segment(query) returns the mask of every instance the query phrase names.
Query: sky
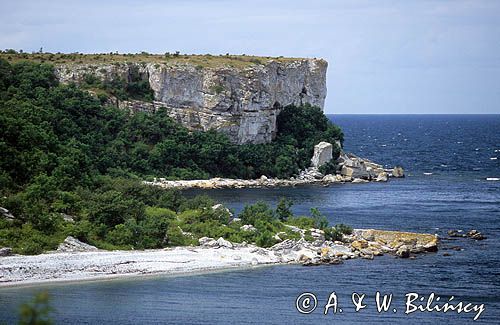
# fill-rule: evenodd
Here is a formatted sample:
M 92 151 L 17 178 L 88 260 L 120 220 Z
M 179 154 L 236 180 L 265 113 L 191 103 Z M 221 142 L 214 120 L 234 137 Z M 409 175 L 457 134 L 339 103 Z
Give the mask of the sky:
M 328 60 L 326 113 L 349 114 L 378 114 L 491 113 L 500 114 L 500 1 L 462 0 L 447 1 L 405 0 L 396 1 L 382 0 L 365 1 L 355 0 L 262 1 L 212 0 L 73 1 L 69 0 L 36 1 L 20 0 L 12 1 L 0 0 L 0 49 L 14 48 L 29 51 L 66 52 L 96 53 L 113 51 L 162 53 L 179 51 L 183 53 L 238 54 L 273 56 L 320 57 Z

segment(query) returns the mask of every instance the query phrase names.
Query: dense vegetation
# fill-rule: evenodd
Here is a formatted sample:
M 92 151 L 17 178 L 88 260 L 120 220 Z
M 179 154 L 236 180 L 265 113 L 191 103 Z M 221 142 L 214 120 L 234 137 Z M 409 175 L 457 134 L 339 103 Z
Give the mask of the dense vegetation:
M 166 109 L 153 114 L 137 113 L 132 115 L 115 107 L 103 106 L 100 101 L 74 85 L 59 85 L 51 65 L 26 62 L 11 64 L 0 58 L 0 202 L 0 206 L 8 208 L 17 218 L 12 222 L 0 218 L 0 246 L 9 246 L 19 253 L 35 253 L 54 248 L 69 234 L 86 242 L 105 248 L 151 248 L 195 243 L 200 236 L 223 237 L 236 242 L 246 241 L 268 246 L 274 243 L 273 235 L 282 230 L 290 238 L 298 235 L 284 226 L 284 222 L 326 228 L 325 222 L 316 211 L 311 215 L 315 218 L 296 218 L 288 211 L 290 203 L 282 203 L 275 212 L 262 203 L 247 207 L 240 215 L 241 222 L 230 222 L 229 212 L 224 209 L 211 209 L 214 203 L 207 198 L 185 199 L 177 191 L 167 191 L 141 185 L 139 180 L 156 176 L 172 178 L 203 178 L 215 176 L 250 178 L 262 176 L 289 177 L 309 164 L 314 144 L 322 140 L 332 142 L 343 139 L 340 130 L 329 122 L 320 109 L 311 106 L 297 107 L 286 107 L 278 117 L 278 135 L 274 143 L 258 145 L 251 144 L 239 146 L 231 143 L 226 136 L 214 131 L 204 132 L 191 132 L 169 118 Z M 257 228 L 257 232 L 242 232 L 240 225 L 250 222 Z M 121 86 L 132 97 L 134 90 L 142 94 L 146 86 L 140 85 L 133 89 Z M 73 216 L 74 222 L 64 221 L 64 216 Z

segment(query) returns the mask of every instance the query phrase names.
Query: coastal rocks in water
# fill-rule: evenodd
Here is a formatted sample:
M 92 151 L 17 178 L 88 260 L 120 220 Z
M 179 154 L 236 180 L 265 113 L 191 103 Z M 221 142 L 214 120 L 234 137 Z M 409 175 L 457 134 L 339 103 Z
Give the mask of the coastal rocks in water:
M 334 175 L 331 174 L 327 174 L 322 178 L 322 182 L 328 184 L 335 183 L 339 183 L 344 181 L 342 175 L 338 174 Z
M 384 174 L 385 172 L 381 165 L 375 163 L 367 159 L 361 158 L 349 153 L 341 152 L 341 153 L 338 159 L 338 165 L 340 169 L 340 173 L 343 177 L 356 179 L 356 178 L 368 180 L 376 180 L 380 174 Z
M 359 251 L 368 247 L 368 242 L 366 240 L 362 239 L 358 240 L 356 240 L 351 243 L 351 247 Z
M 478 231 L 474 229 L 472 230 L 471 230 L 465 235 L 468 237 L 477 240 L 483 240 L 487 238 L 483 235 L 483 234 Z
M 359 178 L 356 178 L 352 180 L 353 185 L 355 183 L 365 183 L 369 182 L 368 180 Z
M 360 251 L 363 249 L 368 248 L 372 251 L 383 253 L 383 252 L 395 254 L 399 256 L 406 255 L 406 249 L 410 253 L 416 254 L 426 252 L 436 252 L 438 249 L 438 238 L 436 235 L 404 232 L 367 229 L 355 229 L 352 237 L 356 239 L 351 243 L 351 247 L 356 250 Z
M 172 181 L 161 178 L 143 182 L 144 184 L 168 189 L 172 188 L 185 189 L 195 188 L 204 189 L 245 188 L 284 187 L 311 184 L 318 184 L 327 185 L 335 183 L 350 182 L 354 180 L 354 183 L 364 183 L 365 181 L 387 181 L 389 174 L 379 165 L 368 160 L 357 157 L 351 154 L 341 153 L 339 158 L 337 168 L 340 173 L 335 175 L 331 174 L 325 175 L 321 173 L 317 167 L 309 167 L 301 171 L 297 177 L 293 177 L 289 179 L 283 179 L 271 178 L 264 175 L 257 179 L 252 179 L 248 180 L 242 179 L 215 178 L 200 180 L 182 180 Z M 221 211 L 229 211 L 221 205 L 216 205 L 213 209 L 221 207 Z
M 388 180 L 388 174 L 384 171 L 377 175 L 377 178 L 374 180 L 377 182 L 387 182 Z
M 71 236 L 68 236 L 64 241 L 64 242 L 59 245 L 57 249 L 57 251 L 62 252 L 84 252 L 97 251 L 98 249 L 97 247 L 84 243 L 75 238 Z
M 3 247 L 5 248 L 0 248 L 0 257 L 4 256 L 8 256 L 12 255 L 12 249 L 9 247 Z
M 320 143 L 314 146 L 314 154 L 311 160 L 311 166 L 318 168 L 319 167 L 331 161 L 333 157 L 333 147 L 331 143 L 325 142 L 320 142 Z
M 482 233 L 475 229 L 473 229 L 466 233 L 465 233 L 461 230 L 449 230 L 447 233 L 449 237 L 472 238 L 471 239 L 479 240 L 483 240 L 487 238 Z
M 8 209 L 1 207 L 0 208 L 0 215 L 8 221 L 13 221 L 15 219 L 14 215 L 11 214 Z
M 449 237 L 466 237 L 466 233 L 465 235 L 462 230 L 449 230 L 447 233 Z
M 404 174 L 404 170 L 401 166 L 397 166 L 393 168 L 392 173 L 392 177 L 399 178 L 401 178 L 405 176 Z
M 409 258 L 410 256 L 410 248 L 406 245 L 401 245 L 396 252 L 396 255 L 401 258 Z
M 325 176 L 321 173 L 320 173 L 317 167 L 310 167 L 306 169 L 302 171 L 301 171 L 297 178 L 300 181 L 313 182 L 317 182 L 318 180 L 322 180 Z

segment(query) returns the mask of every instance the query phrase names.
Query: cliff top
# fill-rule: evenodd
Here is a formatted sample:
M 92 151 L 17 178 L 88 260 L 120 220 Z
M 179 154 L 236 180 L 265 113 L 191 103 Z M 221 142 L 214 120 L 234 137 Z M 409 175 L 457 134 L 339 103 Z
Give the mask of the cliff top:
M 151 54 L 145 52 L 134 54 L 104 53 L 89 54 L 75 53 L 21 53 L 10 50 L 5 51 L 0 51 L 0 58 L 1 58 L 13 63 L 25 60 L 43 63 L 50 63 L 56 65 L 79 64 L 105 64 L 135 62 L 140 63 L 186 64 L 189 64 L 202 67 L 212 67 L 227 66 L 237 68 L 244 68 L 256 64 L 264 64 L 270 61 L 286 62 L 300 60 L 305 58 L 272 57 L 244 55 L 209 55 L 211 54 L 200 55 L 192 54 L 188 55 L 179 53 Z

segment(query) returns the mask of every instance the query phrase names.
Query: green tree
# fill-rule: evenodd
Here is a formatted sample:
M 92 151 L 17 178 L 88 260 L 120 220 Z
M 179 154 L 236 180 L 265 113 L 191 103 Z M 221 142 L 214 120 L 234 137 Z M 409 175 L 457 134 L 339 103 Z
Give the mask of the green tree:
M 284 197 L 281 197 L 277 205 L 275 213 L 280 221 L 284 222 L 293 217 L 293 214 L 291 210 L 293 203 L 292 201 Z
M 315 223 L 315 227 L 323 230 L 328 227 L 328 221 L 326 217 L 316 208 L 310 208 L 311 216 L 313 219 Z

